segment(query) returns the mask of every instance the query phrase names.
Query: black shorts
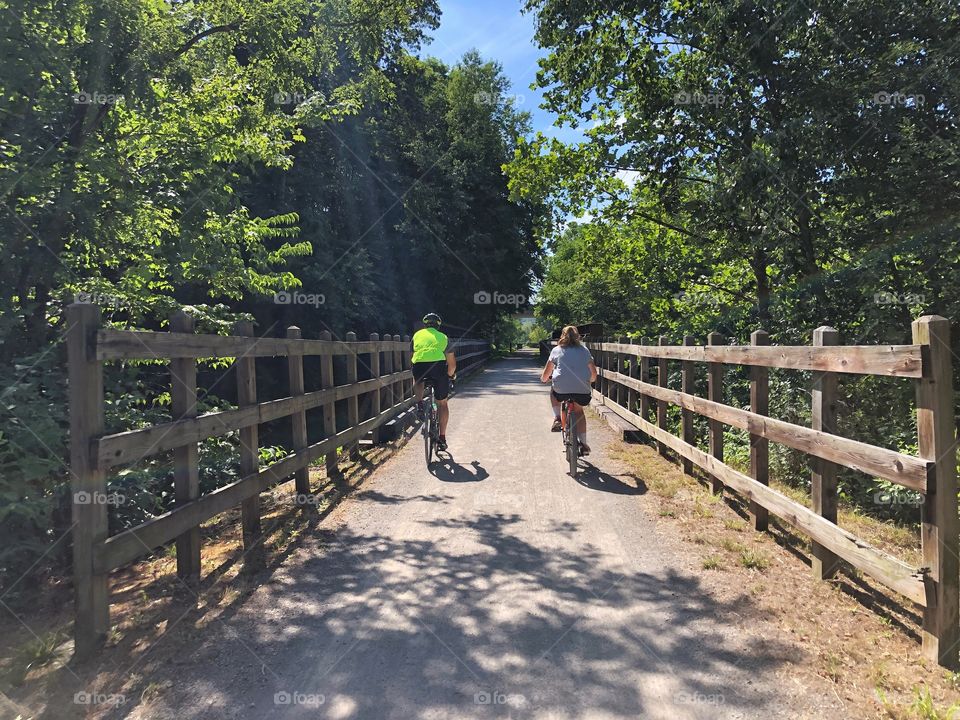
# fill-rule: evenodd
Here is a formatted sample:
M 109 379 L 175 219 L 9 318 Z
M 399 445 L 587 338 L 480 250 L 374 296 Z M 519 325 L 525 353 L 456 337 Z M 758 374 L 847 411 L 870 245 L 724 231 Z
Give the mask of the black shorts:
M 552 396 L 559 402 L 566 400 L 572 401 L 581 406 L 585 406 L 589 405 L 592 399 L 591 394 L 571 393 L 557 393 L 555 390 L 551 389 Z
M 437 400 L 443 400 L 448 397 L 450 390 L 450 383 L 447 368 L 447 363 L 445 359 L 443 361 L 412 363 L 412 369 L 415 382 L 420 382 L 429 378 L 434 389 L 434 395 Z

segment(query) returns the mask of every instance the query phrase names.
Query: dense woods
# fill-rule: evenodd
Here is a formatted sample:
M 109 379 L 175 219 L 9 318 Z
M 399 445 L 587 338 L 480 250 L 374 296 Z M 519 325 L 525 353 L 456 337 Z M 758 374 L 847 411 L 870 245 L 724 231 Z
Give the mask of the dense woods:
M 584 142 L 571 145 L 540 135 L 522 142 L 510 168 L 512 189 L 519 197 L 549 199 L 554 211 L 549 240 L 551 254 L 537 309 L 547 320 L 602 321 L 610 334 L 665 335 L 675 344 L 689 333 L 701 344 L 712 330 L 742 344 L 761 326 L 776 344 L 809 344 L 815 327 L 833 325 L 847 344 L 910 343 L 910 320 L 926 313 L 960 317 L 960 168 L 958 8 L 940 1 L 811 3 L 774 2 L 585 2 L 569 0 L 530 0 L 526 7 L 537 15 L 537 39 L 547 52 L 538 77 L 550 109 L 586 133 Z M 839 418 L 844 433 L 891 448 L 914 451 L 911 384 L 846 378 L 841 391 L 858 401 L 843 404 Z M 784 371 L 773 375 L 772 413 L 802 424 L 809 422 L 809 376 Z M 873 502 L 882 483 L 853 473 L 843 479 L 843 494 L 875 513 L 892 513 L 916 523 L 916 503 L 890 508 Z M 799 458 L 777 448 L 779 477 L 801 484 L 809 481 L 809 470 Z M 743 377 L 728 392 L 740 407 L 748 401 Z M 728 440 L 743 451 L 747 439 L 732 432 Z M 953 331 L 953 350 L 960 348 L 960 331 Z
M 18 574 L 46 553 L 69 525 L 66 456 L 67 431 L 62 338 L 64 305 L 79 297 L 102 305 L 106 322 L 124 327 L 164 328 L 174 310 L 187 306 L 200 331 L 226 333 L 236 319 L 254 318 L 257 334 L 278 336 L 295 323 L 309 339 L 322 332 L 411 332 L 425 311 L 441 312 L 451 335 L 491 336 L 513 307 L 475 304 L 474 293 L 487 290 L 526 295 L 539 272 L 539 200 L 510 200 L 503 169 L 529 122 L 508 100 L 508 83 L 497 65 L 470 52 L 454 67 L 423 57 L 419 46 L 440 18 L 436 1 L 258 0 L 171 3 L 148 0 L 71 1 L 27 0 L 0 11 L 0 199 L 0 387 L 0 575 Z M 165 367 L 114 370 L 108 380 L 108 428 L 129 428 L 168 416 L 170 399 L 161 382 Z M 122 527 L 170 505 L 170 463 L 162 460 L 128 470 L 116 481 L 132 501 L 110 518 Z M 234 437 L 203 443 L 202 483 L 207 490 L 235 478 Z M 202 389 L 204 410 L 232 400 L 222 387 Z

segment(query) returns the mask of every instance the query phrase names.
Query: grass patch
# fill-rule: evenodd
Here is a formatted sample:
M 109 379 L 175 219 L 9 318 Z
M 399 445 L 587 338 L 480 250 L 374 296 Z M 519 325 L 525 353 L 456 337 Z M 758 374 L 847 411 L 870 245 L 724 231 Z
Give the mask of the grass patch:
M 722 559 L 718 556 L 714 555 L 709 555 L 704 558 L 701 564 L 704 570 L 714 570 L 721 569 L 723 565 Z
M 699 499 L 695 501 L 695 505 L 693 511 L 694 515 L 701 518 L 714 518 L 714 512 L 709 508 L 704 506 Z
M 730 538 L 722 538 L 720 545 L 726 551 L 738 554 L 744 551 L 746 548 L 743 544 Z
M 648 488 L 657 495 L 664 498 L 675 498 L 681 487 L 681 483 L 675 480 L 662 480 L 652 484 L 648 484 Z
M 916 687 L 914 692 L 915 696 L 913 702 L 910 706 L 910 710 L 914 715 L 922 720 L 955 720 L 960 713 L 960 704 L 955 703 L 946 708 L 938 708 L 928 688 L 924 686 Z
M 740 552 L 740 564 L 749 569 L 754 569 L 762 571 L 768 568 L 771 561 L 769 556 L 765 552 L 744 548 Z
M 66 633 L 60 629 L 42 635 L 26 643 L 17 650 L 8 673 L 8 680 L 15 685 L 19 685 L 23 682 L 30 671 L 49 665 L 59 658 L 60 648 L 67 638 Z

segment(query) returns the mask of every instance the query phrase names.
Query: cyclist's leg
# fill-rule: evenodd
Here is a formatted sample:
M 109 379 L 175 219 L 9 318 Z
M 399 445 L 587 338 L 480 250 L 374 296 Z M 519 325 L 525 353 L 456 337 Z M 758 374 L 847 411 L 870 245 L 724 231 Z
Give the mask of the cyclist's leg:
M 425 390 L 423 368 L 421 363 L 415 363 L 411 366 L 414 377 L 414 381 L 413 390 L 415 401 L 414 407 L 417 418 L 421 422 L 425 419 L 425 415 L 423 405 L 423 398 Z
M 584 407 L 575 401 L 571 400 L 569 404 L 571 411 L 574 415 L 575 419 L 575 426 L 579 443 L 584 454 L 590 453 L 590 448 L 587 442 L 587 425 Z
M 446 431 L 449 418 L 449 413 L 448 398 L 450 390 L 450 384 L 445 361 L 437 364 L 431 372 L 438 409 L 438 421 L 441 449 L 445 449 L 446 443 Z
M 425 375 L 424 369 L 422 363 L 414 363 L 412 366 L 412 370 L 414 377 L 414 383 L 413 388 L 414 396 L 418 403 L 423 400 L 424 390 L 424 384 L 423 379 Z
M 559 432 L 561 428 L 561 402 L 557 397 L 554 390 L 551 387 L 550 397 L 553 413 L 553 424 L 551 430 L 555 432 Z
M 447 399 L 437 400 L 438 410 L 439 434 L 445 438 L 447 425 L 449 417 L 449 408 Z

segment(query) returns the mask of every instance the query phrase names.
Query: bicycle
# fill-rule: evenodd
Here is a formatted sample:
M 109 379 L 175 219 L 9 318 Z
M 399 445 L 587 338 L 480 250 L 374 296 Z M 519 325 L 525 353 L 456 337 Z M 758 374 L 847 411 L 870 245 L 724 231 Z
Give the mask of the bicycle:
M 421 429 L 424 440 L 425 458 L 428 468 L 435 454 L 439 460 L 439 452 L 436 448 L 439 442 L 439 409 L 435 397 L 433 383 L 430 378 L 424 378 L 424 418 Z M 454 381 L 452 377 L 449 382 L 452 394 Z
M 561 436 L 569 466 L 569 474 L 575 478 L 578 471 L 578 461 L 581 451 L 577 430 L 578 413 L 571 411 L 571 406 L 582 413 L 583 409 L 571 400 L 566 399 L 561 402 Z

